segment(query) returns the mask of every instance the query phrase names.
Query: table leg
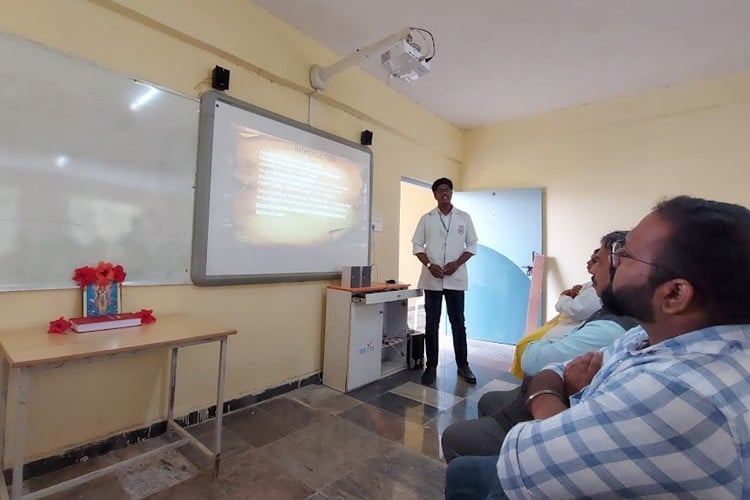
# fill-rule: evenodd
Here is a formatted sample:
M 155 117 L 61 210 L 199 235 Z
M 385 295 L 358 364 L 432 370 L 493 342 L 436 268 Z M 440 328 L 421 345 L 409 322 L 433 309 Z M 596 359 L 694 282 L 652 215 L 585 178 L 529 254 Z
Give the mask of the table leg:
M 23 493 L 23 470 L 25 455 L 25 449 L 28 409 L 28 391 L 29 375 L 28 370 L 21 367 L 18 371 L 16 390 L 16 409 L 14 430 L 15 432 L 13 462 L 12 484 L 11 499 L 20 499 Z
M 168 399 L 168 406 L 167 423 L 172 422 L 174 418 L 174 410 L 175 396 L 176 382 L 177 360 L 178 348 L 172 348 L 171 351 L 170 376 L 170 381 Z M 168 436 L 170 433 L 169 424 L 166 431 Z
M 0 387 L 0 473 L 4 470 L 5 460 L 5 435 L 7 411 L 7 398 L 9 383 L 9 365 L 7 360 L 3 357 L 1 362 L 2 364 L 2 374 L 1 372 L 2 381 Z
M 9 500 L 9 495 L 8 487 L 2 474 L 5 468 L 5 432 L 7 425 L 7 399 L 9 384 L 10 367 L 6 358 L 2 357 L 0 362 L 2 365 L 2 372 L 0 375 L 2 379 L 0 387 L 0 500 Z
M 219 364 L 219 368 L 217 390 L 215 433 L 215 445 L 214 449 L 215 457 L 215 465 L 214 476 L 218 478 L 221 453 L 221 438 L 223 414 L 224 391 L 226 364 L 227 338 L 225 337 L 220 341 Z

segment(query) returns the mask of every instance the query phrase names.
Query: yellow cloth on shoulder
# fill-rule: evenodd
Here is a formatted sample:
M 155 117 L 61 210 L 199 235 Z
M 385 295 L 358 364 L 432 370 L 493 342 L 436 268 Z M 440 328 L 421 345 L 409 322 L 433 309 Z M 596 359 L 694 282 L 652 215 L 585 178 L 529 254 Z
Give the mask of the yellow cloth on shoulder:
M 515 353 L 510 371 L 515 376 L 520 379 L 523 379 L 524 375 L 521 365 L 521 358 L 528 344 L 542 339 L 545 334 L 559 323 L 560 315 L 558 315 L 537 329 L 522 338 L 516 345 Z

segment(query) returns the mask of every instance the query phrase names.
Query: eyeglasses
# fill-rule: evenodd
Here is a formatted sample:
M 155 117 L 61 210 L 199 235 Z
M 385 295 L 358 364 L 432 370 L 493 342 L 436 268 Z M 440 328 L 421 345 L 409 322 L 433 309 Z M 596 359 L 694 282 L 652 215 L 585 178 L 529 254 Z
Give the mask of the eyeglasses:
M 624 247 L 624 242 L 617 241 L 612 244 L 610 253 L 609 257 L 610 261 L 610 266 L 613 268 L 618 268 L 623 258 L 628 259 L 648 265 L 657 268 L 662 267 L 657 264 L 636 258 L 628 254 Z

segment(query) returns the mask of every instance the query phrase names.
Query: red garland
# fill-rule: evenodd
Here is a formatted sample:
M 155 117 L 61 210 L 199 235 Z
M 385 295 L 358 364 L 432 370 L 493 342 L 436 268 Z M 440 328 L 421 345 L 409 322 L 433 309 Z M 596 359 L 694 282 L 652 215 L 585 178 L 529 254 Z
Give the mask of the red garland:
M 75 269 L 72 279 L 82 288 L 94 284 L 98 286 L 106 286 L 113 282 L 118 283 L 124 281 L 127 275 L 122 265 L 114 265 L 110 262 L 100 261 L 96 267 L 85 266 Z

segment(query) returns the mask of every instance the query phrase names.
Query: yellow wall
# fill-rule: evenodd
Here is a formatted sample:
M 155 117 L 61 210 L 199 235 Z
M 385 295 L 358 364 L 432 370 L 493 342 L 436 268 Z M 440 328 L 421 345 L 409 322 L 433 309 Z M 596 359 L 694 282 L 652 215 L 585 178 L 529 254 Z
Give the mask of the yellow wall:
M 205 1 L 201 0 L 34 0 L 7 0 L 0 4 L 0 28 L 110 69 L 193 96 L 209 88 L 203 83 L 216 64 L 232 70 L 230 95 L 356 142 L 365 127 L 374 131 L 373 213 L 384 218 L 384 232 L 374 234 L 375 260 L 381 278 L 398 275 L 399 197 L 401 175 L 428 180 L 438 176 L 458 177 L 463 151 L 463 132 L 391 90 L 381 82 L 355 68 L 335 77 L 326 93 L 309 98 L 308 71 L 311 63 L 328 64 L 340 58 L 317 43 L 244 0 Z M 325 282 L 198 288 L 191 286 L 125 287 L 124 296 L 125 309 L 153 308 L 156 315 L 177 312 L 192 313 L 233 325 L 239 333 L 229 341 L 226 400 L 253 393 L 321 371 Z M 144 426 L 165 417 L 166 354 L 152 353 L 105 363 L 67 367 L 32 375 L 27 460 L 40 458 L 123 431 Z M 76 290 L 0 293 L 0 312 L 5 328 L 39 325 L 58 316 L 77 316 L 81 300 Z M 178 367 L 177 415 L 211 405 L 215 395 L 216 346 L 192 347 L 181 353 Z M 14 432 L 12 428 L 6 434 L 10 451 Z
M 436 206 L 436 201 L 430 187 L 421 186 L 408 182 L 401 182 L 400 204 L 401 210 L 399 240 L 400 244 L 399 261 L 399 281 L 410 284 L 416 288 L 421 273 L 422 265 L 413 254 L 411 240 L 415 229 L 421 216 Z
M 632 227 L 660 198 L 681 194 L 697 195 L 750 205 L 750 139 L 750 72 L 729 77 L 614 99 L 531 118 L 483 127 L 467 132 L 463 188 L 469 190 L 503 187 L 543 187 L 546 192 L 546 254 L 553 258 L 548 267 L 547 288 L 547 307 L 548 311 L 563 288 L 586 279 L 584 264 L 601 235 L 611 230 Z

